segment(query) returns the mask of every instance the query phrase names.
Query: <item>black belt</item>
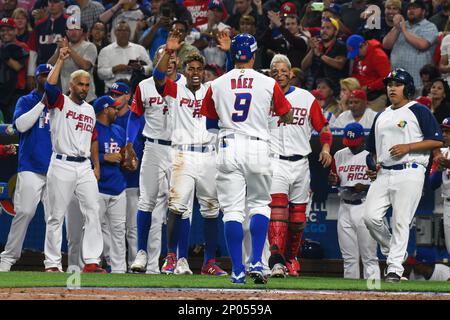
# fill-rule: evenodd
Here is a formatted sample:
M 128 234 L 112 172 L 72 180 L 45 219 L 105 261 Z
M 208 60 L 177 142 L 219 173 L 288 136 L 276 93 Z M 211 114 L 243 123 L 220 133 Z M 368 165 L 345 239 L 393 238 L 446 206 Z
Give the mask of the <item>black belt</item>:
M 177 148 L 178 150 L 183 151 L 199 152 L 203 153 L 208 152 L 212 152 L 215 150 L 215 146 L 213 145 L 200 145 L 192 144 L 190 145 L 178 145 Z
M 235 138 L 235 134 L 233 133 L 222 137 L 222 139 L 228 138 L 233 139 Z M 250 136 L 245 135 L 247 136 L 245 137 L 247 137 L 251 140 L 255 140 L 259 141 L 260 140 L 264 140 L 258 137 Z
M 354 205 L 359 205 L 363 203 L 363 201 L 361 200 L 347 200 L 343 199 L 343 202 L 347 204 Z
M 60 154 L 57 154 L 56 157 L 56 159 L 68 161 L 75 162 L 83 162 L 87 160 L 89 158 L 84 157 L 80 157 L 66 156 L 64 160 L 64 156 Z
M 172 142 L 167 140 L 156 139 L 145 137 L 145 141 L 146 140 L 153 143 L 169 146 L 171 146 Z
M 305 157 L 301 155 L 297 155 L 287 156 L 279 155 L 279 159 L 284 160 L 291 161 L 295 162 L 293 161 L 298 161 L 304 158 Z
M 409 168 L 417 168 L 420 166 L 416 163 L 411 163 L 413 164 L 399 164 L 391 166 L 380 166 L 384 169 L 389 170 L 401 170 Z
M 449 201 L 450 201 L 450 198 L 447 198 L 444 200 Z

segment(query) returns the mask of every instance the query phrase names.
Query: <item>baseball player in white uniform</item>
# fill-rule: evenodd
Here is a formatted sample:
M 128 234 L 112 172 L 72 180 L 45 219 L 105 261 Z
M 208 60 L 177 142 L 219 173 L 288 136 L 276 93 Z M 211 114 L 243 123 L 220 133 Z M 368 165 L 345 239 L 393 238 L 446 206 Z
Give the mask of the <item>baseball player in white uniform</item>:
M 139 182 L 140 188 L 137 216 L 138 239 L 137 246 L 138 253 L 130 269 L 135 272 L 145 272 L 149 259 L 149 253 L 148 246 L 158 247 L 158 260 L 161 249 L 161 227 L 167 211 L 168 191 L 172 169 L 171 140 L 171 120 L 167 104 L 155 88 L 155 81 L 152 77 L 140 82 L 136 89 L 131 107 L 131 111 L 127 127 L 127 143 L 132 143 L 136 138 L 140 120 L 144 114 L 145 124 L 142 133 L 145 140 L 144 154 L 142 159 Z M 186 84 L 186 78 L 176 72 L 176 56 L 172 55 L 167 72 L 168 77 L 181 84 Z M 150 230 L 154 230 L 154 236 L 159 242 L 152 241 L 148 244 Z M 165 47 L 160 47 L 157 52 L 155 59 L 161 58 Z M 147 269 L 149 273 L 153 272 Z
M 16 214 L 13 219 L 5 248 L 1 255 L 0 272 L 9 272 L 11 267 L 20 258 L 23 244 L 29 224 L 34 216 L 39 200 L 43 202 L 45 215 L 49 214 L 48 209 L 46 187 L 46 176 L 51 155 L 51 145 L 49 115 L 48 109 L 43 102 L 44 85 L 48 74 L 51 70 L 51 65 L 41 64 L 36 69 L 35 75 L 37 86 L 31 93 L 20 98 L 16 105 L 13 122 L 19 133 L 18 177 L 14 197 L 14 207 Z
M 372 154 L 367 159 L 369 177 L 374 180 L 370 187 L 367 195 L 364 216 L 364 221 L 372 236 L 380 245 L 381 251 L 387 258 L 387 267 L 385 271 L 385 282 L 399 283 L 404 270 L 402 264 L 406 258 L 410 225 L 421 198 L 424 181 L 424 176 L 430 155 L 430 150 L 442 147 L 442 136 L 440 128 L 430 110 L 426 107 L 410 100 L 414 95 L 415 89 L 413 79 L 410 74 L 403 69 L 398 68 L 392 71 L 384 80 L 389 98 L 392 104 L 375 118 L 367 143 L 367 150 Z M 387 210 L 392 205 L 392 235 L 383 220 Z
M 252 253 L 249 273 L 255 284 L 264 284 L 268 281 L 263 272 L 261 258 L 269 227 L 270 203 L 271 172 L 269 155 L 270 145 L 269 118 L 273 112 L 280 117 L 279 122 L 292 122 L 291 105 L 286 99 L 282 90 L 275 80 L 253 70 L 257 45 L 255 38 L 249 34 L 240 34 L 233 38 L 231 47 L 232 55 L 235 61 L 235 68 L 212 82 L 203 102 L 201 113 L 208 117 L 208 128 L 219 127 L 219 148 L 216 177 L 219 201 L 224 214 L 223 221 L 228 250 L 232 261 L 232 269 L 231 282 L 237 284 L 245 283 L 245 269 L 242 259 L 243 222 L 246 216 L 245 207 L 246 197 L 250 216 L 250 231 L 252 239 Z
M 364 138 L 365 139 L 363 126 L 356 122 L 347 124 L 344 128 L 344 134 L 343 143 L 346 148 L 340 150 L 335 153 L 329 178 L 330 185 L 339 186 L 339 195 L 341 199 L 339 207 L 337 227 L 338 239 L 341 252 L 344 262 L 344 278 L 360 279 L 360 256 L 363 264 L 363 271 L 364 279 L 380 279 L 380 270 L 377 255 L 377 243 L 371 236 L 364 222 L 363 217 L 366 194 L 370 184 L 370 180 L 367 174 L 366 158 L 369 152 L 365 150 Z
M 84 232 L 82 250 L 82 254 L 85 265 L 83 269 L 84 272 L 105 272 L 98 265 L 103 248 L 103 243 L 99 218 L 98 189 L 96 177 L 99 177 L 98 145 L 96 141 L 96 134 L 95 127 L 96 117 L 93 107 L 84 101 L 89 89 L 89 73 L 79 70 L 71 74 L 70 85 L 70 96 L 63 95 L 58 87 L 56 86 L 62 66 L 69 55 L 69 48 L 61 48 L 59 57 L 45 84 L 45 90 L 48 100 L 48 107 L 50 111 L 51 136 L 53 151 L 47 176 L 47 180 L 49 203 L 49 210 L 47 222 L 44 252 L 46 257 L 44 263 L 47 271 L 54 272 L 62 272 L 61 255 L 62 229 L 64 217 L 73 194 L 78 198 L 84 219 Z M 96 172 L 92 169 L 90 160 L 91 154 Z
M 440 263 L 436 263 L 437 259 L 433 248 L 422 248 L 420 247 L 416 249 L 416 253 L 414 257 L 408 257 L 407 261 L 407 265 L 411 265 L 412 270 L 409 276 L 409 280 L 446 281 L 450 281 L 450 267 L 446 265 Z
M 219 204 L 217 197 L 216 183 L 213 178 L 216 174 L 216 136 L 206 130 L 206 118 L 200 114 L 200 108 L 207 90 L 206 86 L 202 84 L 204 75 L 204 59 L 201 55 L 193 54 L 187 56 L 183 63 L 184 74 L 187 80 L 186 84 L 177 83 L 165 76 L 171 55 L 181 47 L 181 34 L 175 29 L 169 35 L 164 53 L 153 73 L 156 87 L 169 106 L 172 122 L 172 139 L 173 153 L 172 172 L 169 196 L 168 237 L 168 245 L 170 260 L 174 261 L 174 245 L 177 239 L 181 239 L 186 236 L 186 225 L 190 224 L 189 219 L 193 210 L 194 190 L 200 206 L 200 212 L 204 220 L 205 253 L 201 274 L 217 276 L 224 276 L 228 274 L 215 263 L 215 256 L 217 247 Z M 179 245 L 176 266 L 174 270 L 174 274 L 192 274 L 187 261 L 187 238 L 184 246 Z
M 434 158 L 433 165 L 430 175 L 431 175 L 431 187 L 435 190 L 441 186 L 441 190 L 444 201 L 443 212 L 445 244 L 448 252 L 450 255 L 450 153 L 449 155 L 450 147 L 450 117 L 443 120 L 441 127 L 445 144 L 445 147 L 440 149 L 440 153 Z
M 272 185 L 270 191 L 272 200 L 271 205 L 271 213 L 268 236 L 270 244 L 271 256 L 269 260 L 269 266 L 272 270 L 272 277 L 299 276 L 300 263 L 297 259 L 306 222 L 307 207 L 310 200 L 310 178 L 308 156 L 311 151 L 310 140 L 313 129 L 320 133 L 320 142 L 322 146 L 319 159 L 324 167 L 328 167 L 332 161 L 330 150 L 332 142 L 332 135 L 319 104 L 312 94 L 305 90 L 289 85 L 291 66 L 289 59 L 283 55 L 275 55 L 271 62 L 271 75 L 281 87 L 286 98 L 292 106 L 293 120 L 291 124 L 284 124 L 279 122 L 279 117 L 275 116 L 270 119 L 270 144 L 271 160 L 273 171 Z

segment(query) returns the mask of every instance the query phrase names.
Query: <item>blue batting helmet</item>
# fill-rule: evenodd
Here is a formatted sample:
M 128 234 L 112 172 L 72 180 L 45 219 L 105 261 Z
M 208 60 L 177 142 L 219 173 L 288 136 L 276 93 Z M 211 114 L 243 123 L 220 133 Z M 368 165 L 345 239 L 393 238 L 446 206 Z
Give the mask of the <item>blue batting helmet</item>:
M 235 61 L 240 62 L 244 62 L 248 61 L 252 58 L 253 54 L 257 49 L 257 43 L 255 38 L 251 35 L 247 33 L 242 33 L 244 34 L 239 34 L 233 38 L 231 45 L 231 52 L 233 57 Z
M 384 80 L 384 84 L 386 87 L 389 81 L 394 81 L 402 83 L 405 85 L 405 95 L 408 99 L 409 98 L 413 97 L 415 93 L 415 89 L 414 80 L 410 74 L 405 70 L 401 68 L 396 68 L 395 70 L 391 71 L 388 75 Z

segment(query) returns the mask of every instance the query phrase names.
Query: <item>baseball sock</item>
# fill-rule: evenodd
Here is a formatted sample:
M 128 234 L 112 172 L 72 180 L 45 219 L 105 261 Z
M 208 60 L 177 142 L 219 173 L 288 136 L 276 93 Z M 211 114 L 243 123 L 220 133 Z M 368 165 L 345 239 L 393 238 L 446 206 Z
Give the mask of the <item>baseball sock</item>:
M 144 211 L 138 210 L 137 215 L 137 250 L 144 250 L 146 253 L 147 251 L 148 238 L 151 225 L 152 214 L 153 213 Z
M 168 253 L 175 253 L 176 255 L 180 232 L 181 222 L 181 215 L 175 214 L 169 211 L 168 213 L 167 228 L 167 237 Z
M 232 269 L 233 273 L 237 276 L 242 272 L 246 272 L 244 266 L 242 262 L 242 244 L 244 236 L 243 233 L 242 223 L 235 221 L 227 221 L 224 225 L 224 230 L 227 247 L 230 256 L 232 261 Z
M 181 219 L 180 227 L 180 231 L 178 245 L 178 258 L 187 258 L 188 256 L 189 239 L 190 233 L 190 219 L 188 218 L 186 219 Z
M 217 246 L 218 227 L 217 218 L 204 218 L 204 231 L 205 243 L 206 243 L 204 255 L 204 260 L 203 265 L 207 264 L 209 260 L 214 259 L 215 259 Z
M 250 230 L 252 246 L 252 253 L 250 261 L 251 264 L 254 265 L 261 261 L 262 257 L 262 253 L 266 239 L 268 230 L 269 222 L 269 218 L 260 214 L 256 214 L 251 217 L 250 224 Z

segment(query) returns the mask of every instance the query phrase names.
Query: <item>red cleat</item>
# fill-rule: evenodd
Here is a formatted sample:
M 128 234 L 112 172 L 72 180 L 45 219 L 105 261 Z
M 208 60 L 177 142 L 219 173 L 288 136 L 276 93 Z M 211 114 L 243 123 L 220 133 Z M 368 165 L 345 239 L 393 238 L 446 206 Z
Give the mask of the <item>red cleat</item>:
M 106 271 L 97 264 L 93 263 L 94 264 L 86 264 L 83 269 L 82 272 L 85 273 L 107 273 Z
M 218 266 L 214 259 L 212 259 L 208 261 L 208 263 L 202 266 L 201 273 L 203 275 L 223 276 L 229 275 L 227 274 L 228 273 Z
M 300 266 L 300 262 L 295 258 L 293 259 L 287 260 L 286 266 L 288 270 L 288 275 L 292 277 L 299 277 L 299 273 L 301 268 Z

